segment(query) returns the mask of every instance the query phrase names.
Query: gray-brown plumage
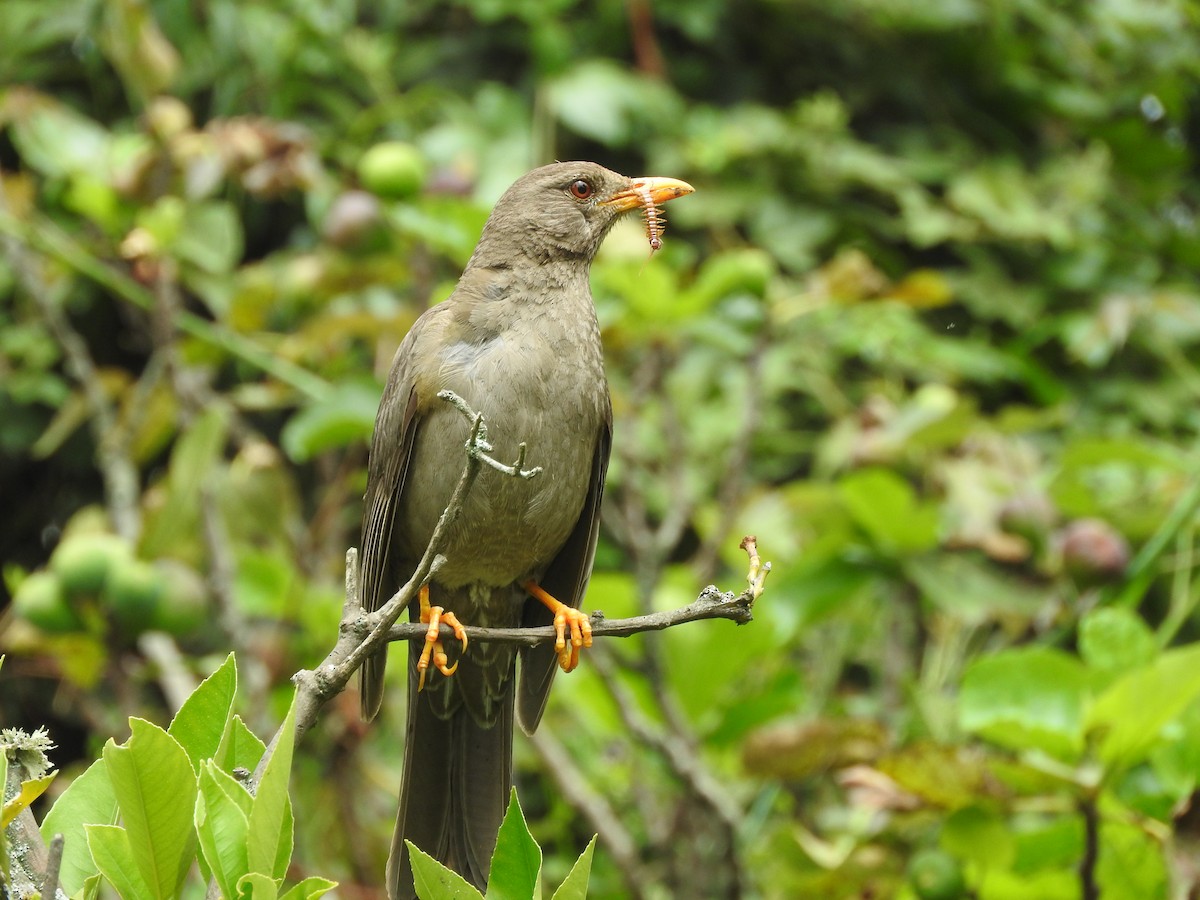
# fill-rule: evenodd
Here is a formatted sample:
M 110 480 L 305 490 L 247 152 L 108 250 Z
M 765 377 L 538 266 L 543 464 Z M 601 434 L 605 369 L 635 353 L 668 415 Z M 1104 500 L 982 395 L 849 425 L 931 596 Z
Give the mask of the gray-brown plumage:
M 571 161 L 537 169 L 517 181 L 498 202 L 453 294 L 419 318 L 397 351 L 375 423 L 362 528 L 361 598 L 368 611 L 380 607 L 414 571 L 463 468 L 469 425 L 461 414 L 436 396 L 440 390 L 453 390 L 485 416 L 495 459 L 515 460 L 520 442 L 528 444 L 527 466 L 542 466 L 542 474 L 527 481 L 484 468 L 449 534 L 444 564 L 430 585 L 430 599 L 468 624 L 484 626 L 547 625 L 553 615 L 519 586 L 531 579 L 572 608 L 580 605 L 592 568 L 611 433 L 611 410 L 589 280 L 590 262 L 618 216 L 652 198 L 657 204 L 692 191 L 688 185 L 668 179 L 630 179 L 592 163 Z M 510 787 L 513 715 L 527 733 L 537 728 L 559 660 L 551 644 L 521 650 L 521 684 L 514 690 L 516 650 L 510 645 L 474 642 L 463 655 L 450 643 L 445 650 L 460 666 L 451 678 L 432 670 L 418 693 L 415 666 L 423 645 L 409 643 L 408 709 L 402 790 L 387 876 L 390 898 L 414 897 L 406 838 L 483 889 Z M 363 716 L 373 718 L 382 703 L 384 652 L 365 664 L 360 685 Z M 409 616 L 420 618 L 415 601 Z

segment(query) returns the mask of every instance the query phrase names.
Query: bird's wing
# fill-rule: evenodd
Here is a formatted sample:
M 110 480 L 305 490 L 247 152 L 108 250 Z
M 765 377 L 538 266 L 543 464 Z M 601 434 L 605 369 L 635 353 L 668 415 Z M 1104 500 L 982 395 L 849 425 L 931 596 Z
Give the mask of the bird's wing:
M 360 597 L 365 611 L 373 611 L 384 605 L 401 585 L 396 582 L 398 567 L 393 557 L 393 530 L 399 509 L 419 422 L 417 396 L 411 373 L 411 349 L 422 323 L 420 318 L 399 348 L 385 388 L 385 395 L 394 401 L 381 403 L 376 419 L 370 454 L 360 542 Z M 365 720 L 372 720 L 381 706 L 387 647 L 364 661 L 360 677 L 361 714 Z
M 600 509 L 611 446 L 611 406 L 598 435 L 593 456 L 589 488 L 579 519 L 566 542 L 550 564 L 539 584 L 554 597 L 575 608 L 580 608 L 589 580 L 596 550 L 600 518 Z M 539 724 L 558 665 L 558 658 L 552 642 L 545 642 L 536 646 L 520 649 L 521 673 L 517 707 L 518 722 L 527 734 L 533 733 Z M 528 627 L 552 625 L 553 616 L 543 604 L 534 600 L 526 600 L 521 625 Z

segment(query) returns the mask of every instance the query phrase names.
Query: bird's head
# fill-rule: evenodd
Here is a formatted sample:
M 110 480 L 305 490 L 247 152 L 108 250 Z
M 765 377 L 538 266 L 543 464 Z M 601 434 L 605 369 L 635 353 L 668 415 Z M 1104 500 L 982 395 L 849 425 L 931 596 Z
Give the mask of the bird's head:
M 648 177 L 630 178 L 591 162 L 564 162 L 535 169 L 516 181 L 500 198 L 486 224 L 470 266 L 512 266 L 515 260 L 524 260 L 539 264 L 559 260 L 576 260 L 589 264 L 617 218 L 626 211 L 644 207 L 648 202 L 656 205 L 693 192 L 693 188 L 685 182 L 670 178 Z

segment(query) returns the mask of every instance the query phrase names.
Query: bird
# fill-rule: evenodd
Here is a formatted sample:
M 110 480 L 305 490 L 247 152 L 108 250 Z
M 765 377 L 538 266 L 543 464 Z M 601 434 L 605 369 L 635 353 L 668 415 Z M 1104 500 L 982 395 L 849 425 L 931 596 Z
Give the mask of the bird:
M 557 668 L 569 671 L 579 662 L 579 648 L 590 643 L 590 624 L 580 608 L 595 557 L 601 500 L 612 441 L 612 411 L 589 276 L 592 260 L 616 221 L 628 210 L 647 208 L 694 192 L 687 182 L 663 177 L 630 178 L 590 161 L 546 165 L 521 176 L 499 199 L 453 292 L 417 319 L 395 353 L 378 410 L 371 442 L 361 532 L 360 597 L 364 610 L 377 610 L 412 576 L 462 471 L 471 422 L 437 395 L 452 390 L 484 417 L 494 458 L 517 459 L 525 443 L 529 464 L 542 470 L 535 478 L 512 477 L 484 466 L 445 538 L 443 563 L 409 607 L 410 619 L 429 624 L 428 641 L 409 643 L 407 708 L 401 792 L 385 880 L 390 900 L 415 897 L 408 841 L 485 890 L 499 826 L 510 800 L 514 721 L 528 734 L 538 727 Z M 525 647 L 479 640 L 468 647 L 462 622 L 484 627 L 556 626 L 557 643 Z M 368 721 L 379 714 L 387 649 L 366 659 L 360 677 L 361 714 Z M 457 639 L 443 646 L 436 628 L 451 624 Z

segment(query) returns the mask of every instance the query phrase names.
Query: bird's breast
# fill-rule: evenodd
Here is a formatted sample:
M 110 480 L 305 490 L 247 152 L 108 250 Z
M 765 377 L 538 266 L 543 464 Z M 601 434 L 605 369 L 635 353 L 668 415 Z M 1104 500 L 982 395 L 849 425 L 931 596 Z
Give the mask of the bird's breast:
M 481 472 L 450 535 L 446 564 L 436 579 L 449 586 L 477 583 L 503 585 L 540 574 L 560 549 L 578 519 L 592 476 L 592 460 L 608 403 L 598 330 L 594 321 L 568 323 L 534 312 L 515 327 L 501 330 L 485 339 L 448 342 L 439 353 L 436 390 L 453 390 L 484 416 L 493 459 L 508 465 L 518 460 L 520 443 L 526 444 L 525 468 L 542 468 L 535 478 L 512 477 L 486 467 Z M 465 445 L 471 427 L 461 413 L 439 400 L 423 416 L 415 442 L 411 472 L 422 474 L 406 483 L 400 520 L 406 554 L 414 558 L 422 553 L 466 463 Z

